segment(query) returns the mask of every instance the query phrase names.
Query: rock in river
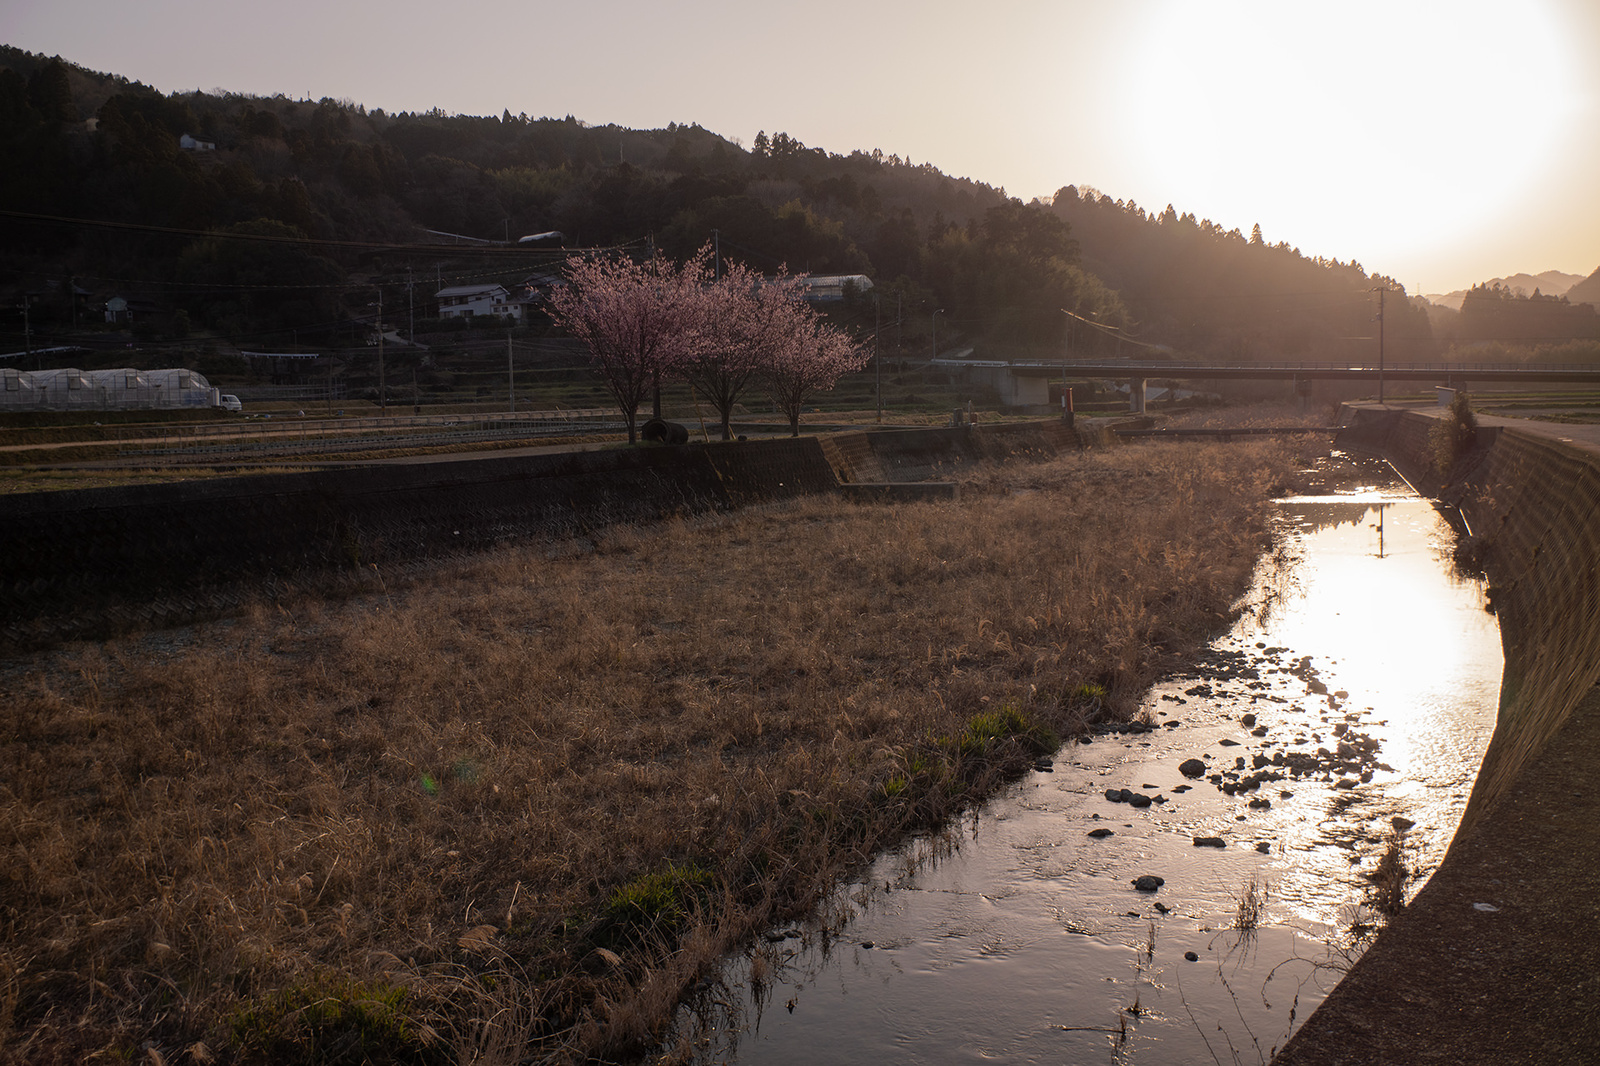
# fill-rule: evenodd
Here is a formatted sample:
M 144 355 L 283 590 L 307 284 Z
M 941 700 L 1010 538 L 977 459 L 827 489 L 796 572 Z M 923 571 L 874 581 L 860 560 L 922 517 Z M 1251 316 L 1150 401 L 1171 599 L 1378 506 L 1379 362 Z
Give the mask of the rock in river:
M 1164 884 L 1164 879 L 1155 875 L 1142 875 L 1131 882 L 1137 890 L 1144 892 L 1154 892 Z
M 1206 764 L 1198 758 L 1191 758 L 1180 764 L 1179 769 L 1184 776 L 1193 778 L 1204 776 L 1207 769 Z

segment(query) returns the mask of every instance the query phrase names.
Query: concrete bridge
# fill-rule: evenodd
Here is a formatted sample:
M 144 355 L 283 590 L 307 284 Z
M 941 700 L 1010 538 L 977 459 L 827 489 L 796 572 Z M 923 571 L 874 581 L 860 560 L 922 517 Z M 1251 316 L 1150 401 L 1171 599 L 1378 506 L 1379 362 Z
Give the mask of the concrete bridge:
M 1053 379 L 1109 378 L 1130 383 L 1130 410 L 1144 413 L 1147 384 L 1150 379 L 1194 380 L 1273 379 L 1307 382 L 1315 380 L 1358 380 L 1375 382 L 1381 403 L 1385 381 L 1425 382 L 1445 388 L 1464 388 L 1470 383 L 1600 383 L 1600 364 L 1564 364 L 1405 362 L 1370 364 L 1306 361 L 1245 362 L 1187 362 L 1171 359 L 1021 360 L 934 359 L 931 365 L 965 369 L 999 391 L 1004 403 L 1016 405 L 1049 404 L 1048 382 Z

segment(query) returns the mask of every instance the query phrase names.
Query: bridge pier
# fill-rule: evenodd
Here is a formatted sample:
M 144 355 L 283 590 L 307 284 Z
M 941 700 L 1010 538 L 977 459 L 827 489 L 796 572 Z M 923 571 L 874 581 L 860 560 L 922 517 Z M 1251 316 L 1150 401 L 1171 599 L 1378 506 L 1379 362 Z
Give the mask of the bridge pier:
M 1131 413 L 1142 415 L 1147 413 L 1146 401 L 1147 397 L 1147 378 L 1135 378 L 1130 380 L 1130 398 L 1129 409 Z

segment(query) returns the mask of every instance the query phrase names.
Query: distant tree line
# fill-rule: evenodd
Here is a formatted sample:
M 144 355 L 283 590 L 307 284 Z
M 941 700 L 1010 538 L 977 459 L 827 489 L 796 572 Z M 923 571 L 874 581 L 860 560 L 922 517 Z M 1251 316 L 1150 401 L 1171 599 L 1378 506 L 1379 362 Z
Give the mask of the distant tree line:
M 1458 337 L 1463 343 L 1498 341 L 1516 343 L 1544 343 L 1576 339 L 1600 339 L 1600 319 L 1593 305 L 1586 303 L 1573 304 L 1564 296 L 1547 296 L 1536 289 L 1531 295 L 1496 283 L 1475 285 L 1464 296 L 1457 324 Z
M 868 274 L 895 340 L 918 344 L 938 315 L 940 337 L 1035 353 L 1115 348 L 1121 335 L 1204 358 L 1344 358 L 1363 354 L 1374 331 L 1378 288 L 1389 288 L 1384 331 L 1397 357 L 1428 357 L 1436 344 L 1428 316 L 1393 279 L 1368 274 L 1359 263 L 1327 260 L 1166 207 L 1157 213 L 1086 187 L 1066 186 L 1048 201 L 1023 202 L 998 189 L 878 150 L 833 154 L 781 132 L 760 132 L 749 149 L 691 123 L 644 131 L 506 111 L 497 117 L 371 110 L 347 100 L 173 93 L 0 46 L 0 203 L 13 212 L 117 224 L 112 227 L 0 217 L 0 288 L 138 283 L 146 295 L 202 326 L 238 338 L 296 330 L 304 338 L 335 334 L 372 295 L 372 279 L 426 273 L 437 279 L 518 279 L 517 237 L 560 230 L 569 247 L 630 246 L 639 258 L 657 251 L 683 263 L 710 239 L 757 271 Z M 439 250 L 441 233 L 510 245 L 498 264 Z M 878 319 L 859 296 L 832 314 L 864 330 Z M 184 149 L 184 134 L 216 148 Z

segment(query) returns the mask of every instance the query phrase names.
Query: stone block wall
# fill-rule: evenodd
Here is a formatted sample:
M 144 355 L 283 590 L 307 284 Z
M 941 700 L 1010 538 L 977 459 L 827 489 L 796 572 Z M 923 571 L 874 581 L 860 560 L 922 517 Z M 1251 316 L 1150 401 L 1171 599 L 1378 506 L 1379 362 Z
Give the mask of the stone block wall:
M 1538 754 L 1600 678 L 1600 454 L 1512 426 L 1480 430 L 1479 448 L 1467 459 L 1467 471 L 1446 485 L 1434 470 L 1429 431 L 1436 419 L 1420 412 L 1383 412 L 1356 409 L 1339 444 L 1387 457 L 1412 484 L 1458 508 L 1489 578 L 1492 603 L 1500 623 L 1505 662 L 1497 724 L 1462 824 L 1468 828 Z

